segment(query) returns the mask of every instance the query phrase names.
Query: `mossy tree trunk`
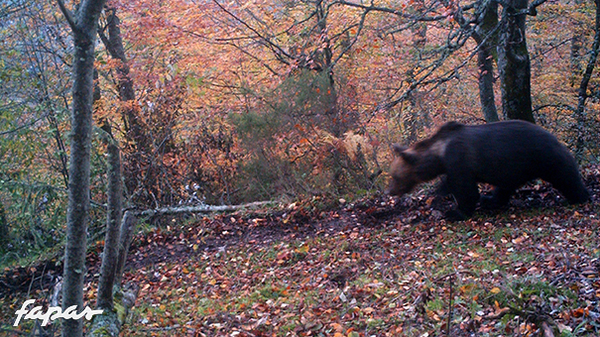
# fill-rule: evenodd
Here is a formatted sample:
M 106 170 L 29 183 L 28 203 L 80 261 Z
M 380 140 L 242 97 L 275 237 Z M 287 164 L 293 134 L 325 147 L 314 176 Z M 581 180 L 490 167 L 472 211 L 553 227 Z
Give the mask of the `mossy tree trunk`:
M 108 161 L 108 189 L 107 187 L 108 202 L 107 228 L 98 287 L 97 307 L 100 309 L 109 310 L 113 310 L 113 287 L 115 284 L 115 272 L 118 258 L 120 229 L 120 223 L 122 216 L 122 181 L 120 151 L 116 141 L 112 136 L 109 122 L 105 122 L 103 128 L 105 132 L 104 139 L 107 147 Z
M 532 110 L 530 78 L 531 77 L 530 60 L 526 40 L 526 18 L 528 11 L 528 0 L 509 0 L 503 3 L 504 8 L 502 14 L 500 30 L 500 38 L 498 50 L 498 66 L 500 75 L 503 112 L 505 119 L 518 119 L 535 123 Z

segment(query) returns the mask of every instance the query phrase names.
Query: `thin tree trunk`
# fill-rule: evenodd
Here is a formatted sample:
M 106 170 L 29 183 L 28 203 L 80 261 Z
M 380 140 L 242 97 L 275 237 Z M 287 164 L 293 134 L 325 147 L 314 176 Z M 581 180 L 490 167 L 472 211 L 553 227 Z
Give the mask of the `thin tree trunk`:
M 106 49 L 113 59 L 120 61 L 116 71 L 118 95 L 120 103 L 118 113 L 121 117 L 124 126 L 126 142 L 126 154 L 128 164 L 123 168 L 123 172 L 125 184 L 124 188 L 128 191 L 135 191 L 140 186 L 154 186 L 156 178 L 152 170 L 141 172 L 140 168 L 152 166 L 155 164 L 149 162 L 149 155 L 153 153 L 152 142 L 145 130 L 145 124 L 141 121 L 137 105 L 135 104 L 136 98 L 133 80 L 130 75 L 130 69 L 120 29 L 120 22 L 116 8 L 107 8 L 107 26 L 100 30 L 99 35 Z M 135 203 L 140 200 L 134 196 L 131 200 Z
M 423 95 L 419 90 L 417 86 L 414 89 L 409 91 L 406 97 L 408 102 L 402 111 L 401 122 L 403 126 L 404 140 L 409 143 L 415 142 L 418 137 L 419 131 L 428 121 L 428 112 L 421 109 L 421 104 L 423 99 Z M 412 46 L 414 53 L 409 62 L 409 70 L 407 73 L 407 80 L 410 85 L 418 81 L 415 69 L 420 67 L 421 54 L 427 43 L 427 33 L 428 27 L 426 22 L 415 22 L 411 29 L 411 36 Z M 424 16 L 427 10 L 424 0 L 416 0 L 409 9 L 410 13 L 416 17 L 420 17 Z
M 73 100 L 71 122 L 71 147 L 69 172 L 67 222 L 62 305 L 63 310 L 73 305 L 77 305 L 79 313 L 83 310 L 83 287 L 85 271 L 85 264 L 88 214 L 90 205 L 90 160 L 92 129 L 92 105 L 93 93 L 94 53 L 97 30 L 97 23 L 104 4 L 106 0 L 85 0 L 80 3 L 75 18 L 61 0 L 57 1 L 73 32 L 75 49 L 73 63 Z M 83 320 L 65 319 L 63 323 L 63 337 L 78 337 L 83 335 Z
M 478 57 L 479 79 L 478 78 L 480 101 L 483 115 L 487 123 L 498 121 L 499 119 L 495 103 L 493 64 L 493 57 L 488 46 L 482 46 L 478 53 Z
M 93 59 L 94 39 L 80 32 L 75 34 L 75 49 L 73 73 L 73 108 L 71 122 L 71 148 L 69 173 L 67 227 L 67 237 L 64 270 L 63 301 L 63 310 L 72 305 L 77 305 L 79 309 L 83 310 L 83 284 L 85 272 L 85 264 L 88 216 L 90 201 L 89 193 L 90 159 L 92 128 L 92 106 L 91 102 L 93 83 Z M 63 336 L 80 336 L 82 332 L 82 320 L 65 320 L 63 326 Z
M 120 61 L 120 63 L 116 70 L 118 83 L 117 84 L 119 99 L 122 103 L 120 111 L 125 128 L 125 136 L 129 139 L 134 142 L 137 151 L 149 153 L 149 142 L 144 131 L 144 127 L 140 124 L 138 116 L 133 103 L 136 99 L 133 81 L 130 76 L 130 70 L 121 35 L 120 26 L 120 20 L 116 13 L 116 8 L 109 8 L 108 22 L 107 26 L 108 32 L 108 36 L 104 34 L 104 30 L 100 32 L 100 37 L 111 57 Z
M 577 126 L 577 130 L 576 153 L 581 154 L 583 151 L 586 135 L 584 129 L 586 117 L 585 114 L 585 103 L 587 99 L 587 90 L 600 50 L 600 0 L 594 0 L 596 6 L 595 27 L 595 33 L 594 40 L 586 68 L 581 81 L 578 93 L 578 103 L 576 112 Z
M 526 20 L 528 0 L 511 0 L 503 2 L 504 6 L 501 22 L 500 42 L 498 49 L 498 65 L 501 82 L 503 112 L 505 119 L 518 119 L 535 123 L 532 110 L 530 79 L 531 75 L 530 64 L 530 59 L 527 48 L 526 39 Z
M 342 122 L 345 118 L 341 118 L 337 102 L 337 92 L 335 86 L 335 80 L 333 74 L 333 67 L 332 58 L 333 54 L 328 36 L 327 21 L 327 11 L 322 0 L 318 0 L 315 4 L 316 21 L 316 26 L 318 30 L 318 37 L 322 39 L 321 46 L 312 52 L 312 57 L 318 66 L 314 70 L 328 77 L 328 88 L 324 91 L 329 93 L 325 100 L 324 113 L 328 120 L 327 122 L 330 126 L 330 130 L 337 138 L 347 131 L 347 126 Z
M 5 212 L 3 204 L 2 204 L 0 200 L 0 248 L 0 252 L 3 252 L 9 241 L 9 235 L 8 224 L 6 220 Z
M 118 259 L 115 272 L 115 283 L 118 287 L 122 287 L 122 278 L 125 264 L 127 256 L 134 230 L 137 224 L 137 217 L 134 213 L 130 211 L 126 211 L 124 215 L 121 223 L 120 234 L 119 246 Z
M 572 32 L 570 52 L 570 64 L 572 73 L 570 77 L 570 85 L 575 87 L 576 80 L 582 73 L 581 51 L 583 48 L 583 37 L 582 33 L 585 28 L 580 26 L 582 26 L 580 21 L 576 19 L 572 19 L 572 22 L 570 23 Z M 574 3 L 577 6 L 581 5 L 582 0 L 575 0 Z
M 480 101 L 482 112 L 486 122 L 494 122 L 499 120 L 495 103 L 494 84 L 494 48 L 497 44 L 498 38 L 497 34 L 498 16 L 498 3 L 494 1 L 487 1 L 485 5 L 484 13 L 482 22 L 477 27 L 476 32 L 473 36 L 479 46 L 478 57 L 479 78 L 478 78 Z
M 122 180 L 121 169 L 120 150 L 110 131 L 110 126 L 107 121 L 103 128 L 107 132 L 104 136 L 108 154 L 108 204 L 107 229 L 98 287 L 97 307 L 100 309 L 113 310 L 113 289 L 115 278 L 115 273 L 118 257 L 118 251 L 120 224 L 122 216 Z

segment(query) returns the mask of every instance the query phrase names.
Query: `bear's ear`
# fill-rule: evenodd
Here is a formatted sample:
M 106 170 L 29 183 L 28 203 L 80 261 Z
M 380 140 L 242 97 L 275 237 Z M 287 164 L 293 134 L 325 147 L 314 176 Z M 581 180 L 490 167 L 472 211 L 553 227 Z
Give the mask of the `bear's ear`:
M 408 148 L 405 146 L 403 146 L 399 144 L 396 143 L 392 145 L 392 149 L 395 155 L 399 156 L 403 155 L 401 154 Z
M 400 145 L 401 144 L 393 144 L 392 147 L 393 151 L 396 156 L 400 157 L 407 163 L 411 165 L 414 165 L 417 161 L 417 155 L 411 152 L 405 151 L 409 149 L 408 148 L 408 147 Z
M 410 165 L 415 165 L 418 161 L 418 157 L 415 153 L 407 151 L 404 151 L 400 153 L 400 155 L 405 162 Z

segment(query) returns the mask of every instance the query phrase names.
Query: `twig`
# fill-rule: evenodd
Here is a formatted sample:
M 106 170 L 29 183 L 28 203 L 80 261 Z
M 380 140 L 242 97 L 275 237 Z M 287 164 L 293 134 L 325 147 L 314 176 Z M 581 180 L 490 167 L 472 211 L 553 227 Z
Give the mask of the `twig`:
M 189 327 L 184 326 L 177 324 L 176 324 L 172 326 L 163 327 L 151 328 L 141 329 L 137 331 L 144 332 L 152 332 L 169 331 L 181 329 L 184 330 L 184 329 L 192 332 L 196 332 L 196 329 Z
M 276 53 L 276 55 L 282 55 L 290 59 L 293 59 L 289 54 L 278 45 L 272 42 L 268 37 L 264 36 L 256 29 L 227 9 L 220 3 L 216 0 L 212 1 L 223 11 L 237 21 L 243 25 L 254 33 L 268 45 L 268 47 Z M 279 60 L 286 64 L 290 64 L 287 62 L 282 58 Z
M 34 125 L 39 121 L 49 116 L 49 112 L 46 112 L 39 117 L 30 122 L 16 127 L 10 130 L 0 132 L 0 136 L 4 136 L 13 133 L 15 133 L 23 129 L 28 128 Z

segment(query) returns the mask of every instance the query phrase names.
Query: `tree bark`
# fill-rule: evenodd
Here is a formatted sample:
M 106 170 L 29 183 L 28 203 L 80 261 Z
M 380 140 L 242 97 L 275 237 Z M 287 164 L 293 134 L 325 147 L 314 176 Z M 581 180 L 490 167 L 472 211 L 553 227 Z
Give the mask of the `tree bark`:
M 330 125 L 330 130 L 337 138 L 347 131 L 347 126 L 342 123 L 343 118 L 340 114 L 337 102 L 338 97 L 335 86 L 335 81 L 333 73 L 334 64 L 332 62 L 333 53 L 330 40 L 328 36 L 327 17 L 327 10 L 322 0 L 318 0 L 315 4 L 316 24 L 319 40 L 321 46 L 312 51 L 308 64 L 308 68 L 314 70 L 323 75 L 326 75 L 328 79 L 328 86 L 325 91 L 330 93 L 324 99 L 324 114 L 327 118 L 327 124 Z
M 113 310 L 113 288 L 115 280 L 115 273 L 118 259 L 120 222 L 122 217 L 122 178 L 121 169 L 120 150 L 110 131 L 110 126 L 107 121 L 103 128 L 106 132 L 104 139 L 107 146 L 108 158 L 108 189 L 107 187 L 108 202 L 107 228 L 102 261 L 98 286 L 98 292 L 97 305 L 98 309 Z
M 600 0 L 594 0 L 596 6 L 595 23 L 595 34 L 593 43 L 589 55 L 588 63 L 584 72 L 583 75 L 578 92 L 578 103 L 576 111 L 577 129 L 576 154 L 582 154 L 584 148 L 586 135 L 585 130 L 585 122 L 586 118 L 585 111 L 585 104 L 588 96 L 587 93 L 587 89 L 597 61 L 598 55 L 600 52 Z
M 409 143 L 413 143 L 417 140 L 419 132 L 428 121 L 428 111 L 422 110 L 423 93 L 416 87 L 407 93 L 406 97 L 409 104 L 403 108 L 400 122 L 404 129 L 404 140 Z M 409 63 L 409 69 L 406 74 L 407 80 L 411 86 L 418 81 L 416 68 L 417 69 L 423 65 L 420 63 L 423 51 L 427 44 L 427 33 L 428 27 L 426 22 L 415 22 L 411 29 L 411 34 L 412 46 L 415 52 Z M 410 13 L 416 17 L 420 17 L 424 16 L 427 10 L 424 0 L 416 0 L 409 8 Z
M 120 29 L 120 20 L 116 13 L 116 8 L 106 9 L 109 13 L 107 21 L 108 36 L 104 34 L 104 30 L 100 32 L 100 37 L 111 57 L 120 61 L 120 63 L 116 70 L 118 83 L 117 84 L 119 99 L 122 105 L 119 111 L 125 127 L 125 135 L 135 146 L 137 151 L 145 153 L 149 153 L 150 143 L 147 138 L 144 129 L 139 120 L 135 107 L 133 103 L 136 99 L 133 81 L 130 76 L 129 62 L 126 56 Z
M 579 76 L 583 73 L 581 58 L 581 51 L 583 48 L 583 36 L 582 34 L 583 28 L 580 21 L 572 18 L 571 27 L 572 33 L 570 51 L 570 64 L 571 68 L 570 85 L 575 86 L 576 81 Z M 576 6 L 580 6 L 583 0 L 575 0 L 574 2 Z
M 497 30 L 498 20 L 498 3 L 495 1 L 488 1 L 481 4 L 486 7 L 483 10 L 483 20 L 476 28 L 476 32 L 473 36 L 479 46 L 477 63 L 479 71 L 478 78 L 480 102 L 484 118 L 488 123 L 498 121 L 499 119 L 495 103 L 494 84 L 494 48 L 497 44 L 498 38 Z
M 115 293 L 115 310 L 106 310 L 100 315 L 94 317 L 93 322 L 88 332 L 88 336 L 95 337 L 118 337 L 120 334 L 122 326 L 124 325 L 130 309 L 134 305 L 140 288 L 136 285 L 132 285 L 129 289 L 118 289 Z
M 528 0 L 507 0 L 504 4 L 501 22 L 500 41 L 498 49 L 498 66 L 500 75 L 503 111 L 505 119 L 518 119 L 535 123 L 532 110 L 530 79 L 531 75 L 530 64 L 530 59 L 527 48 L 526 39 L 526 17 L 528 10 Z
M 152 141 L 149 137 L 144 124 L 140 117 L 139 108 L 135 103 L 136 97 L 133 79 L 130 75 L 130 69 L 120 29 L 120 22 L 116 8 L 107 8 L 107 26 L 100 30 L 99 35 L 106 49 L 112 58 L 120 62 L 116 69 L 117 87 L 120 104 L 118 111 L 124 126 L 124 136 L 127 142 L 124 142 L 126 164 L 123 168 L 124 181 L 126 190 L 132 192 L 143 186 L 147 189 L 154 187 L 157 178 L 152 169 L 145 169 L 142 173 L 141 168 L 153 167 L 150 156 L 153 152 Z M 141 201 L 135 193 L 131 200 L 136 203 Z
M 62 309 L 66 310 L 69 306 L 77 305 L 77 312 L 81 312 L 84 308 L 83 303 L 83 287 L 85 271 L 85 264 L 88 214 L 90 205 L 90 160 L 92 129 L 92 116 L 94 56 L 98 19 L 106 0 L 85 0 L 80 3 L 76 17 L 66 8 L 62 0 L 57 1 L 73 32 L 73 38 L 75 47 L 73 63 L 73 101 L 71 119 L 71 146 L 69 174 L 66 242 L 64 266 L 63 293 Z M 64 319 L 62 336 L 69 337 L 77 337 L 83 334 L 83 320 Z
M 135 214 L 130 211 L 126 211 L 123 217 L 120 230 L 119 246 L 118 259 L 116 267 L 115 276 L 115 285 L 120 287 L 122 283 L 122 277 L 127 256 L 133 234 L 133 231 L 136 226 L 137 222 L 137 218 Z
M 3 204 L 2 204 L 0 200 L 0 248 L 0 252 L 4 251 L 7 244 L 10 240 L 9 239 L 9 235 L 8 224 L 6 220 L 5 212 Z
M 480 101 L 483 115 L 487 123 L 499 121 L 499 119 L 495 103 L 494 85 L 493 58 L 489 46 L 483 45 L 478 52 L 478 60 L 479 76 L 478 80 Z

